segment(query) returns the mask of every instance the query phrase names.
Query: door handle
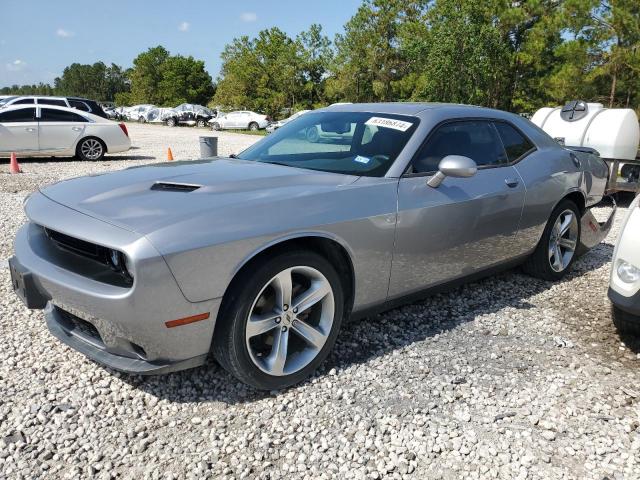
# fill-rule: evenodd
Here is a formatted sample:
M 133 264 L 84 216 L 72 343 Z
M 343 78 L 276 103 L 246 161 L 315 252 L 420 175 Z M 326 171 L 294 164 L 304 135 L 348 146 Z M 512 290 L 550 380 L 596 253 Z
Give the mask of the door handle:
M 35 132 L 36 130 L 36 128 L 31 127 L 27 127 L 24 129 L 28 132 Z
M 508 187 L 513 188 L 517 187 L 519 183 L 519 180 L 515 178 L 508 178 L 504 180 L 506 181 L 505 182 Z
M 72 127 L 73 132 L 74 131 L 78 131 L 78 132 L 82 130 L 82 128 L 80 127 Z

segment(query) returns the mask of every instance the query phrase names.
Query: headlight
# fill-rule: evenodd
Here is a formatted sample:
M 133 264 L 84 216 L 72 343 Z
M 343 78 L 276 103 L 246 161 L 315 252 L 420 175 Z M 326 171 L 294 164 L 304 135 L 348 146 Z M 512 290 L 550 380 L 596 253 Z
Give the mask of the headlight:
M 617 267 L 617 275 L 623 282 L 628 283 L 634 283 L 640 280 L 640 269 L 633 265 L 623 260 L 619 260 Z

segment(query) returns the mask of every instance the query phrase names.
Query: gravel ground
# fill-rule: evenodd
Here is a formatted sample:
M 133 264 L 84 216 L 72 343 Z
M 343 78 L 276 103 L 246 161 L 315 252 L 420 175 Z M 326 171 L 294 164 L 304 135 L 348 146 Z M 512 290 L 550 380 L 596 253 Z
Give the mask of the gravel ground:
M 633 339 L 621 339 L 612 327 L 606 291 L 613 245 L 625 208 L 621 208 L 613 230 L 605 242 L 577 261 L 573 272 L 563 282 L 551 284 L 511 271 L 344 327 L 333 354 L 313 379 L 282 392 L 258 393 L 234 380 L 215 364 L 162 377 L 128 376 L 100 367 L 53 339 L 46 330 L 41 313 L 27 311 L 12 294 L 7 268 L 0 268 L 0 478 L 415 478 L 541 478 L 640 479 L 640 387 L 637 380 L 640 345 Z M 132 125 L 130 129 L 136 148 L 130 155 L 90 164 L 68 161 L 24 161 L 25 176 L 0 175 L 0 216 L 3 234 L 0 240 L 0 262 L 10 254 L 13 233 L 24 220 L 20 205 L 25 195 L 39 186 L 64 177 L 110 170 L 161 159 L 168 143 L 177 159 L 197 156 L 199 130 Z M 219 133 L 222 153 L 240 150 L 257 138 Z

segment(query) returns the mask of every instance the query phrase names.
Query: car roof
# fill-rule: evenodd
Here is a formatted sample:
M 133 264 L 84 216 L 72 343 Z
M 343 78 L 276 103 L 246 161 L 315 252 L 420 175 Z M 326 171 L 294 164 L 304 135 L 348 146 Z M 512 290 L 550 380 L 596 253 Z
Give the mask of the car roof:
M 94 114 L 73 108 L 53 105 L 19 104 L 21 105 L 9 105 L 0 109 L 0 112 L 4 112 L 9 111 L 27 108 L 33 108 L 61 110 L 81 115 L 90 119 L 94 121 L 109 121 L 109 120 Z
M 470 115 L 476 116 L 490 113 L 506 113 L 501 111 L 482 107 L 469 105 L 448 103 L 424 102 L 385 102 L 381 103 L 353 103 L 333 104 L 321 110 L 328 111 L 361 112 L 394 114 L 418 116 L 421 113 L 427 111 L 447 111 L 447 110 L 459 112 L 464 110 L 468 111 Z

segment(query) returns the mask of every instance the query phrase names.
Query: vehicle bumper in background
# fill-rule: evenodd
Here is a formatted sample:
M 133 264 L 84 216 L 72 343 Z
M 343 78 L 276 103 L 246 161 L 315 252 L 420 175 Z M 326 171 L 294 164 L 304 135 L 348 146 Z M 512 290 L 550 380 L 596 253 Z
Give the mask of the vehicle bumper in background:
M 611 197 L 609 197 L 612 205 L 608 218 L 603 222 L 599 222 L 592 213 L 591 208 L 587 209 L 581 219 L 581 230 L 579 251 L 583 253 L 591 249 L 604 240 L 611 230 L 617 209 L 616 201 Z
M 131 142 L 129 138 L 127 138 L 126 141 L 122 141 L 121 143 L 115 144 L 108 144 L 107 147 L 107 153 L 117 153 L 124 152 L 130 150 L 131 146 Z
M 638 321 L 640 324 L 640 292 L 630 296 L 625 296 L 616 291 L 609 286 L 608 292 L 608 296 L 613 305 L 622 310 L 632 315 L 638 316 Z

